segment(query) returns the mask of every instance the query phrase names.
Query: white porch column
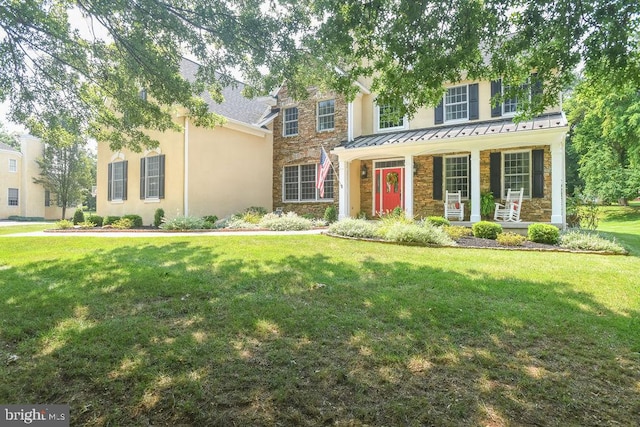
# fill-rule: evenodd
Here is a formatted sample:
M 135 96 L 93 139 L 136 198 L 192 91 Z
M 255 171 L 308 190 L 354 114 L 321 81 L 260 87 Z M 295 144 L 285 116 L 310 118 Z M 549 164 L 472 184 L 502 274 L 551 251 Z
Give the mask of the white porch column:
M 349 192 L 350 184 L 349 180 L 350 170 L 350 162 L 344 161 L 339 161 L 339 174 L 338 178 L 339 182 L 339 210 L 338 208 L 339 215 L 339 219 L 347 218 L 350 217 L 350 203 Z
M 481 221 L 481 214 L 480 210 L 481 204 L 481 182 L 480 159 L 480 149 L 471 149 L 471 174 L 470 178 L 471 182 L 471 206 L 470 221 L 473 223 Z
M 564 226 L 565 222 L 564 214 L 565 192 L 566 190 L 564 185 L 565 177 L 565 163 L 564 140 L 555 142 L 550 146 L 551 156 L 551 178 L 552 182 L 551 189 L 551 200 L 552 204 L 551 223 Z
M 413 218 L 414 214 L 413 210 L 414 204 L 414 181 L 413 170 L 414 166 L 413 161 L 413 156 L 408 154 L 405 158 L 405 172 L 404 195 L 404 207 L 405 213 L 408 218 Z
M 188 116 L 185 116 L 184 125 L 184 174 L 183 215 L 188 217 L 189 213 L 189 121 Z
M 348 111 L 347 116 L 348 126 L 347 138 L 349 142 L 353 141 L 354 137 L 353 121 L 354 119 L 354 109 L 353 102 L 349 102 L 348 105 Z

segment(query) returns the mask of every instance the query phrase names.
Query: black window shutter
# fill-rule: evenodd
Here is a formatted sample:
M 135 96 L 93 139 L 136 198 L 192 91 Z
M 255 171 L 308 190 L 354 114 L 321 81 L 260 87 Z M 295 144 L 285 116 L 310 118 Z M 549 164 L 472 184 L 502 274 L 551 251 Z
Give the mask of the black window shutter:
M 160 157 L 159 178 L 159 198 L 162 199 L 165 197 L 165 193 L 164 189 L 165 185 L 165 155 L 161 155 Z
M 435 124 L 442 124 L 444 121 L 444 108 L 443 101 L 441 101 L 435 108 L 434 113 L 435 111 Z
M 533 182 L 532 197 L 537 198 L 544 198 L 544 150 L 539 149 L 537 150 L 532 150 L 532 159 L 533 163 L 532 167 L 533 171 Z
M 490 153 L 490 189 L 493 194 L 494 198 L 502 198 L 501 179 L 501 175 L 502 157 L 500 152 Z
M 434 156 L 433 159 L 433 200 L 443 200 L 443 158 Z
M 479 117 L 479 87 L 478 83 L 468 85 L 469 97 L 469 120 L 477 120 Z
M 501 84 L 501 80 L 491 81 L 491 101 L 493 101 L 495 97 L 501 95 L 502 89 Z M 491 117 L 498 117 L 502 115 L 502 103 L 498 103 L 497 105 L 491 107 Z
M 145 188 L 145 174 L 146 158 L 141 158 L 140 161 L 140 199 L 145 199 L 146 195 Z
M 537 96 L 541 96 L 543 92 L 542 81 L 538 79 L 538 77 L 537 73 L 532 73 L 530 79 L 530 84 L 531 96 L 532 100 Z
M 112 200 L 112 173 L 113 163 L 109 163 L 108 166 L 108 183 L 107 196 L 107 200 L 110 201 Z
M 128 161 L 124 161 L 123 170 L 123 195 L 122 200 L 127 200 L 128 186 Z

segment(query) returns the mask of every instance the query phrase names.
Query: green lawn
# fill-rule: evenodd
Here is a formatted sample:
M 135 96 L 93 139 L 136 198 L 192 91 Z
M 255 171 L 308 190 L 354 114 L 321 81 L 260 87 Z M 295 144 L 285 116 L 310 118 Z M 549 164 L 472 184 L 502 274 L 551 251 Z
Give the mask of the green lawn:
M 46 237 L 0 237 L 0 403 L 70 403 L 73 425 L 119 426 L 156 425 L 452 425 L 525 425 L 568 426 L 636 425 L 640 415 L 640 302 L 638 245 L 626 256 L 408 247 L 314 236 L 271 236 L 116 238 L 50 236 Z M 601 224 L 630 246 L 637 241 L 640 221 L 612 216 Z

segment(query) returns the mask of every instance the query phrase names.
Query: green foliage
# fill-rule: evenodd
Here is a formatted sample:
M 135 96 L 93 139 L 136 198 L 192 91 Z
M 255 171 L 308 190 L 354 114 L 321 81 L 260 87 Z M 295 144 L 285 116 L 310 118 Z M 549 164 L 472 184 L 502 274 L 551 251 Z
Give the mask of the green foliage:
M 122 217 L 123 219 L 127 219 L 131 220 L 132 224 L 132 227 L 137 228 L 139 228 L 143 226 L 143 221 L 141 216 L 134 214 L 127 214 Z
M 328 224 L 332 224 L 338 220 L 338 213 L 336 208 L 333 204 L 325 209 L 324 215 L 324 219 Z
M 441 216 L 429 216 L 425 221 L 434 226 L 444 227 L 445 226 L 450 226 L 450 222 L 448 219 Z
M 528 228 L 528 239 L 533 242 L 549 244 L 553 245 L 558 243 L 560 234 L 558 227 L 550 224 L 537 223 L 531 224 Z
M 209 228 L 214 228 L 217 221 L 218 221 L 218 217 L 215 215 L 207 215 L 209 216 L 204 216 L 203 218 L 206 224 L 204 224 L 209 226 Z
M 488 219 L 492 217 L 495 209 L 495 199 L 493 194 L 490 190 L 485 192 L 482 192 L 481 197 L 480 204 L 480 208 L 481 218 Z
M 95 224 L 95 226 L 101 227 L 103 224 L 103 217 L 98 215 L 90 215 L 86 217 L 86 221 L 91 222 Z
M 130 229 L 134 227 L 134 221 L 131 219 L 126 217 L 122 217 L 111 224 L 112 227 L 116 229 Z
M 559 241 L 559 245 L 564 248 L 576 250 L 597 251 L 603 251 L 616 254 L 626 254 L 627 250 L 621 245 L 614 240 L 608 239 L 597 233 L 574 229 L 568 231 L 561 234 Z
M 299 231 L 311 229 L 314 225 L 313 221 L 299 216 L 293 212 L 289 212 L 280 216 L 274 213 L 269 213 L 263 216 L 259 223 L 259 227 L 274 231 Z
M 192 230 L 201 229 L 205 229 L 205 220 L 201 218 L 197 217 L 189 216 L 178 216 L 168 220 L 166 219 L 160 226 L 161 229 L 166 230 L 177 231 Z
M 68 229 L 73 228 L 74 225 L 72 221 L 66 220 L 63 219 L 54 223 L 55 228 L 60 229 Z
M 526 237 L 522 235 L 512 232 L 505 232 L 498 234 L 496 240 L 500 245 L 509 246 L 520 246 L 526 241 Z
M 444 230 L 450 238 L 454 240 L 458 240 L 464 237 L 471 236 L 472 232 L 471 228 L 466 227 L 462 226 L 444 226 Z
M 486 221 L 480 221 L 473 224 L 472 227 L 472 232 L 475 237 L 495 240 L 497 237 L 503 230 L 501 225 L 497 223 Z
M 262 207 L 259 207 L 253 206 L 248 208 L 243 212 L 248 213 L 252 213 L 261 217 L 267 214 L 268 212 L 266 208 Z
M 412 243 L 426 245 L 449 246 L 454 246 L 455 242 L 449 237 L 442 227 L 437 227 L 425 222 L 421 225 L 413 223 L 399 222 L 395 222 L 384 229 L 383 239 L 389 241 L 399 243 Z
M 9 133 L 4 127 L 4 123 L 0 122 L 0 142 L 5 144 L 19 151 L 21 149 L 19 140 L 17 134 L 13 133 Z
M 154 225 L 157 229 L 161 225 L 164 219 L 165 214 L 164 209 L 160 208 L 159 208 L 155 210 L 154 217 Z
M 105 216 L 103 220 L 103 226 L 106 226 L 111 225 L 115 222 L 121 219 L 121 217 L 119 216 Z
M 88 229 L 95 228 L 97 224 L 91 221 L 87 220 L 78 224 L 79 225 L 81 229 Z
M 345 218 L 331 224 L 328 229 L 328 232 L 332 234 L 348 237 L 359 238 L 368 238 L 370 239 L 379 237 L 378 232 L 379 227 L 377 223 L 359 218 Z
M 73 221 L 74 225 L 76 225 L 85 221 L 84 212 L 83 213 L 82 209 L 76 209 L 75 213 L 74 211 Z

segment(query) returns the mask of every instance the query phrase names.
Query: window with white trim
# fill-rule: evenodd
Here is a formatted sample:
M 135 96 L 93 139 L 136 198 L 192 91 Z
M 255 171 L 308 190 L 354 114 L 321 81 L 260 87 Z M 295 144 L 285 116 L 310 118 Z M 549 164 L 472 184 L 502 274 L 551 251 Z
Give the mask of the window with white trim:
M 318 102 L 317 109 L 317 117 L 318 131 L 322 131 L 333 130 L 335 127 L 335 101 L 335 99 L 327 100 Z
M 299 115 L 297 107 L 291 107 L 284 109 L 283 122 L 283 136 L 293 136 L 298 135 L 298 115 Z
M 399 109 L 390 105 L 376 105 L 376 111 L 377 129 L 386 131 L 391 130 L 400 129 L 404 129 L 406 124 L 405 117 L 399 115 Z
M 531 177 L 531 155 L 530 151 L 525 151 L 521 152 L 503 152 L 503 193 L 502 197 L 506 197 L 507 191 L 510 187 L 513 190 L 519 190 L 520 188 L 524 188 L 524 197 L 530 197 Z
M 9 159 L 9 172 L 17 172 L 17 160 L 15 159 Z
M 126 182 L 125 174 L 126 162 L 122 161 L 112 163 L 111 195 L 111 200 L 123 200 Z
M 318 164 L 307 164 L 303 165 L 285 166 L 283 174 L 283 201 L 288 202 L 308 201 L 331 200 L 334 196 L 334 184 L 333 186 L 334 177 L 333 170 L 330 168 L 324 182 L 324 197 L 320 198 L 319 192 L 316 186 L 316 176 L 319 166 Z
M 469 116 L 468 112 L 469 108 L 468 95 L 468 85 L 464 85 L 448 88 L 444 98 L 444 117 L 446 121 L 467 120 Z
M 512 98 L 504 98 L 502 106 L 502 114 L 507 116 L 509 115 L 513 115 L 517 112 L 518 106 L 518 100 L 517 96 Z M 510 85 L 503 85 L 502 90 L 503 98 L 505 93 L 508 93 L 510 89 Z M 521 85 L 521 89 L 525 89 L 529 86 L 525 85 Z
M 145 197 L 148 199 L 155 199 L 159 198 L 160 192 L 160 156 L 145 157 Z
M 445 190 L 451 193 L 461 192 L 461 197 L 465 199 L 469 197 L 469 160 L 468 156 L 453 156 L 444 158 L 444 180 Z
M 8 206 L 19 206 L 19 190 L 15 188 L 9 188 L 8 191 Z

